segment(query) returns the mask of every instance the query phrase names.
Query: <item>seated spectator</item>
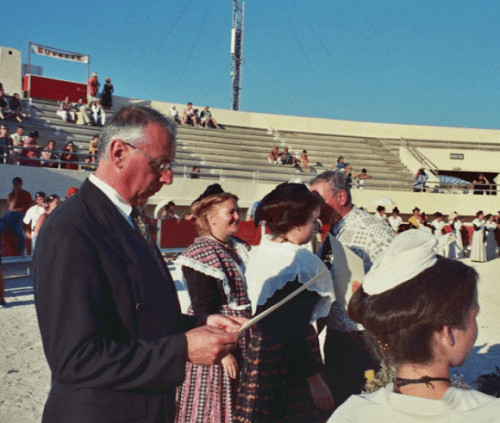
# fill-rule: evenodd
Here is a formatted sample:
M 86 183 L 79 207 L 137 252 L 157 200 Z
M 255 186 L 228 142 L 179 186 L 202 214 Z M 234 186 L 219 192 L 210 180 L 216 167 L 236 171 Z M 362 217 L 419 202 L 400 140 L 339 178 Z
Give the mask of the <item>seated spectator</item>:
M 103 87 L 102 96 L 102 106 L 103 106 L 105 110 L 110 110 L 112 106 L 112 95 L 114 91 L 114 87 L 111 83 L 111 79 L 106 77 L 106 81 Z
M 425 184 L 429 177 L 425 171 L 424 168 L 420 168 L 416 173 L 414 177 L 414 184 L 413 191 L 416 192 L 425 192 L 426 185 Z
M 208 127 L 210 126 L 216 129 L 220 129 L 216 121 L 212 116 L 211 112 L 209 110 L 209 106 L 206 106 L 203 111 L 202 111 L 200 116 L 201 120 L 201 126 L 204 127 Z
M 19 164 L 19 161 L 15 159 L 15 158 L 20 156 L 22 149 L 24 145 L 24 141 L 26 137 L 24 135 L 24 126 L 20 125 L 18 125 L 16 129 L 16 131 L 11 137 L 13 141 L 13 145 L 11 155 L 11 160 L 12 164 Z
M 179 223 L 181 220 L 179 216 L 174 212 L 175 203 L 173 201 L 169 201 L 169 202 L 163 209 L 161 213 L 160 219 L 163 220 L 175 220 Z
M 75 121 L 75 113 L 73 110 L 73 106 L 71 102 L 70 101 L 69 96 L 66 96 L 64 100 L 65 101 L 60 102 L 58 112 L 57 110 L 56 114 L 61 117 L 64 122 L 71 122 Z
M 42 159 L 42 165 L 43 167 L 54 168 L 58 168 L 60 164 L 56 161 L 60 158 L 58 154 L 56 154 L 56 146 L 55 141 L 51 140 L 50 140 L 47 145 L 42 151 L 41 153 Z
M 93 138 L 89 144 L 89 155 L 92 155 L 90 163 L 95 163 L 96 159 L 95 159 L 97 154 L 99 138 L 99 134 L 95 134 Z
M 340 156 L 337 161 L 337 162 L 331 165 L 331 169 L 334 169 L 341 170 L 345 167 L 344 160 L 343 156 Z
M 175 123 L 180 124 L 182 123 L 175 105 L 174 105 L 170 108 L 170 112 L 169 113 L 170 117 Z
M 0 89 L 0 119 L 4 120 L 5 119 L 11 115 L 12 115 L 12 112 L 9 106 L 9 103 L 6 97 L 3 89 Z
M 279 163 L 281 154 L 279 153 L 279 149 L 277 146 L 273 148 L 273 149 L 267 156 L 269 163 L 273 163 L 275 164 Z
M 8 127 L 2 123 L 0 126 L 0 163 L 4 163 L 8 164 L 12 161 L 10 159 L 13 142 L 12 138 L 8 134 Z
M 79 97 L 78 102 L 75 106 L 76 112 L 76 124 L 79 125 L 91 125 L 91 123 L 88 114 L 88 108 L 86 104 L 84 104 L 84 100 L 83 97 Z
M 409 218 L 408 223 L 411 224 L 412 228 L 416 228 L 418 229 L 420 225 L 420 209 L 417 207 L 415 207 L 412 212 L 412 216 Z
M 193 125 L 194 126 L 198 126 L 199 122 L 194 109 L 192 108 L 192 104 L 193 103 L 189 102 L 186 109 L 185 109 L 183 113 L 182 124 L 186 125 L 187 124 Z
M 308 166 L 309 158 L 308 160 L 307 150 L 303 150 L 301 155 L 300 158 L 300 165 L 303 170 L 309 170 L 309 164 Z
M 362 172 L 355 176 L 357 180 L 357 189 L 363 190 L 365 185 L 365 180 L 367 179 L 371 179 L 372 177 L 371 175 L 367 174 L 367 169 L 363 167 Z
M 22 104 L 20 100 L 20 97 L 18 93 L 14 93 L 14 94 L 10 103 L 10 109 L 11 109 L 16 120 L 21 123 L 24 121 L 22 120 L 30 115 L 28 114 L 23 112 Z
M 398 234 L 400 227 L 403 222 L 402 218 L 399 215 L 399 209 L 395 206 L 392 211 L 392 215 L 387 218 L 388 225 L 389 224 L 396 234 Z
M 38 145 L 37 141 L 39 137 L 39 133 L 35 130 L 30 132 L 29 136 L 25 139 L 23 149 L 21 152 L 19 161 L 21 166 L 41 167 L 42 165 L 41 161 L 39 160 L 41 156 L 40 145 Z
M 300 167 L 296 158 L 289 153 L 289 151 L 288 147 L 284 147 L 284 152 L 280 154 L 279 158 L 281 163 L 284 164 L 293 164 L 300 171 Z
M 353 171 L 351 165 L 348 163 L 347 162 L 342 170 L 348 177 L 350 187 L 351 185 L 352 187 L 352 175 Z
M 50 215 L 55 208 L 59 205 L 61 201 L 59 195 L 53 194 L 45 199 L 44 205 L 45 211 L 38 219 L 35 225 L 33 232 L 33 236 L 35 240 L 40 232 L 41 228 L 49 215 Z M 35 246 L 34 244 L 32 250 L 34 250 Z
M 484 193 L 489 191 L 489 187 L 488 184 L 491 184 L 490 183 L 483 173 L 479 173 L 478 178 L 473 181 L 474 189 L 474 194 L 477 195 L 483 195 Z
M 200 179 L 201 168 L 198 166 L 193 166 L 192 171 L 189 175 L 189 178 L 192 179 Z
M 76 148 L 73 142 L 69 141 L 64 147 L 60 156 L 61 164 L 61 168 L 64 169 L 75 170 L 79 170 L 79 164 L 77 163 L 79 160 L 78 155 L 74 153 L 76 153 Z
M 93 72 L 92 76 L 89 79 L 87 85 L 88 83 L 88 106 L 91 107 L 94 102 L 98 100 L 97 96 L 100 85 L 97 72 Z
M 106 121 L 106 114 L 104 109 L 101 104 L 100 100 L 97 100 L 92 106 L 92 113 L 93 121 L 95 126 L 104 126 Z
M 387 216 L 385 212 L 385 207 L 381 205 L 379 205 L 376 210 L 377 212 L 376 214 L 375 212 L 375 217 L 376 217 L 385 222 L 387 222 Z

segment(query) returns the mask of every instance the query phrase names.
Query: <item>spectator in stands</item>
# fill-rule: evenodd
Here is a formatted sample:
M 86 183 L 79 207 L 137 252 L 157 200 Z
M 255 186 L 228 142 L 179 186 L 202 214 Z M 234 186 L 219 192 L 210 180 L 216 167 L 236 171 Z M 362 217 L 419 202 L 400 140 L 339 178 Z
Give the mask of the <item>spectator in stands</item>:
M 88 114 L 87 115 L 88 108 L 86 104 L 84 104 L 84 100 L 83 97 L 79 97 L 78 102 L 75 106 L 76 112 L 76 124 L 81 125 L 91 125 L 91 123 Z
M 12 153 L 11 156 L 19 156 L 21 151 L 21 149 L 24 145 L 25 136 L 24 135 L 24 126 L 20 125 L 16 126 L 16 131 L 11 137 L 13 141 L 13 146 L 14 148 Z
M 0 89 L 0 119 L 4 120 L 12 114 L 12 111 L 10 110 L 9 103 L 6 97 L 3 89 Z
M 10 103 L 10 109 L 11 109 L 16 120 L 21 123 L 24 121 L 22 120 L 30 115 L 28 114 L 23 112 L 23 109 L 19 94 L 18 93 L 14 93 Z
M 186 125 L 187 124 L 193 125 L 194 126 L 198 126 L 199 122 L 197 118 L 191 102 L 189 102 L 186 109 L 185 109 L 183 113 L 182 124 Z
M 376 217 L 385 222 L 387 222 L 387 216 L 385 212 L 385 207 L 381 205 L 379 205 L 376 210 L 377 212 L 376 214 L 375 212 L 375 217 Z
M 161 213 L 160 219 L 163 220 L 174 220 L 178 222 L 178 224 L 181 220 L 181 218 L 176 214 L 174 210 L 175 204 L 173 201 L 169 201 L 168 203 L 163 209 Z
M 76 153 L 76 148 L 74 143 L 71 141 L 65 144 L 60 157 L 61 161 L 61 169 L 79 170 L 79 166 L 77 162 L 79 161 L 78 155 L 74 153 Z
M 31 241 L 31 255 L 33 252 L 36 239 L 37 238 L 33 236 L 34 232 L 35 226 L 40 216 L 45 213 L 45 200 L 46 196 L 44 192 L 40 191 L 35 194 L 35 200 L 36 204 L 30 207 L 27 211 L 24 217 L 23 222 L 25 226 L 25 231 L 26 239 Z
M 42 166 L 44 167 L 55 168 L 59 168 L 59 163 L 55 160 L 59 160 L 59 156 L 56 152 L 56 146 L 55 141 L 51 140 L 50 139 L 47 145 L 41 152 L 42 158 Z
M 59 107 L 59 108 L 56 112 L 57 115 L 61 117 L 64 122 L 74 122 L 75 120 L 75 113 L 73 110 L 73 106 L 70 100 L 69 96 L 66 96 L 64 100 L 65 101 L 60 102 Z
M 201 120 L 201 126 L 203 127 L 207 127 L 211 126 L 216 129 L 219 129 L 219 126 L 216 121 L 212 116 L 212 114 L 209 110 L 209 106 L 206 106 L 203 111 L 202 111 L 200 116 Z
M 3 216 L 3 220 L 10 226 L 16 237 L 18 243 L 17 247 L 22 253 L 24 255 L 26 254 L 25 247 L 25 238 L 23 226 L 23 219 L 27 211 L 33 204 L 32 198 L 29 192 L 22 189 L 23 182 L 20 177 L 15 177 L 12 182 L 13 184 L 13 189 L 8 198 L 8 204 L 9 212 Z
M 420 209 L 417 207 L 415 207 L 412 212 L 414 214 L 409 218 L 408 222 L 412 225 L 413 228 L 419 228 L 420 222 Z
M 413 191 L 416 192 L 425 192 L 426 185 L 425 184 L 429 177 L 425 171 L 424 168 L 419 168 L 414 177 L 414 184 Z
M 394 230 L 395 234 L 398 234 L 399 230 L 400 227 L 403 222 L 402 218 L 399 215 L 399 209 L 395 206 L 392 211 L 392 215 L 388 217 L 387 221 L 390 227 Z
M 2 123 L 0 126 L 0 163 L 4 163 L 9 164 L 10 162 L 11 148 L 13 144 L 13 140 L 8 134 L 8 127 Z
M 93 138 L 89 144 L 89 155 L 91 155 L 91 163 L 95 163 L 96 160 L 95 160 L 97 153 L 98 146 L 99 140 L 99 134 L 95 134 Z
M 106 121 L 106 114 L 104 109 L 101 104 L 100 100 L 96 100 L 96 101 L 92 106 L 91 111 L 92 109 L 92 113 L 93 121 L 95 126 L 99 126 L 101 127 L 105 125 Z
M 112 106 L 112 95 L 114 91 L 114 87 L 111 83 L 111 79 L 106 77 L 106 81 L 103 87 L 102 96 L 102 104 L 105 110 L 110 110 Z
M 303 150 L 300 157 L 300 165 L 303 171 L 304 170 L 309 170 L 309 166 L 308 162 L 309 162 L 307 151 L 308 150 Z
M 67 189 L 66 197 L 64 198 L 68 199 L 74 195 L 78 192 L 78 188 L 74 187 L 71 187 Z
M 280 154 L 279 158 L 281 163 L 286 165 L 287 164 L 292 164 L 298 170 L 300 170 L 300 167 L 296 158 L 289 153 L 289 151 L 288 147 L 284 147 L 284 152 Z
M 273 163 L 275 164 L 279 163 L 281 154 L 279 153 L 279 149 L 276 145 L 271 152 L 267 156 L 269 163 Z
M 474 189 L 474 194 L 477 195 L 483 195 L 486 191 L 488 194 L 489 188 L 488 184 L 490 184 L 490 183 L 483 173 L 479 173 L 478 177 L 477 179 L 473 181 Z
M 39 167 L 43 166 L 40 160 L 41 155 L 40 146 L 37 142 L 39 135 L 38 131 L 35 130 L 30 132 L 29 136 L 25 139 L 23 149 L 20 155 L 20 165 L 24 166 Z
M 44 213 L 40 215 L 37 221 L 33 230 L 33 237 L 35 240 L 32 245 L 32 252 L 34 251 L 36 240 L 44 223 L 48 216 L 61 202 L 60 198 L 57 194 L 53 194 L 45 199 L 44 204 Z
M 344 160 L 343 156 L 340 156 L 337 161 L 337 162 L 331 165 L 331 169 L 341 170 L 345 167 Z
M 170 117 L 175 123 L 180 124 L 182 123 L 175 105 L 172 105 L 171 109 L 170 107 L 169 115 Z
M 365 180 L 367 179 L 371 179 L 372 177 L 371 175 L 367 174 L 367 169 L 363 167 L 362 172 L 355 176 L 357 180 L 357 189 L 363 190 L 365 185 Z
M 88 106 L 91 107 L 94 102 L 98 100 L 97 96 L 100 85 L 99 81 L 98 80 L 98 73 L 94 72 L 91 77 L 88 81 Z
M 192 171 L 189 175 L 189 178 L 192 179 L 200 179 L 200 176 L 201 170 L 200 166 L 193 166 Z

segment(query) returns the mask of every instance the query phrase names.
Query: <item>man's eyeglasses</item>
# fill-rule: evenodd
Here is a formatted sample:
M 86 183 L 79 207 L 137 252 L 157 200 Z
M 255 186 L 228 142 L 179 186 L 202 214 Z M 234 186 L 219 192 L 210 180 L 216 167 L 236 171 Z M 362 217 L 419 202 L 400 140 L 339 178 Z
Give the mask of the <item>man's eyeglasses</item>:
M 137 147 L 129 143 L 125 142 L 125 144 L 136 150 L 146 157 L 147 158 L 153 163 L 157 166 L 155 170 L 160 173 L 162 173 L 171 169 L 173 170 L 175 163 L 176 162 L 162 163 L 157 160 L 153 158 L 148 154 L 143 151 Z

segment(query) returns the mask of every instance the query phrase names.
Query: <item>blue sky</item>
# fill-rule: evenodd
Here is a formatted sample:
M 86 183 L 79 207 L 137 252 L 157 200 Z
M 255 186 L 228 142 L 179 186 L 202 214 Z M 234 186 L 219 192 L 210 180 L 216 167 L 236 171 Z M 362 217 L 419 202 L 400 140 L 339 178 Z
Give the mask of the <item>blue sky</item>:
M 500 2 L 481 0 L 313 0 L 305 3 L 294 0 L 246 0 L 240 109 L 246 111 L 362 121 L 498 129 L 500 125 Z M 12 1 L 2 6 L 4 27 L 0 44 L 20 50 L 26 62 L 27 41 L 91 55 L 91 71 L 98 71 L 101 81 L 111 76 L 116 95 L 181 103 L 191 101 L 196 104 L 227 109 L 231 107 L 231 62 L 229 53 L 232 6 L 231 0 L 207 0 L 203 2 L 171 1 L 89 0 L 83 3 L 27 0 L 21 6 Z M 84 82 L 86 78 L 87 66 L 32 55 L 32 64 L 43 66 L 45 76 Z

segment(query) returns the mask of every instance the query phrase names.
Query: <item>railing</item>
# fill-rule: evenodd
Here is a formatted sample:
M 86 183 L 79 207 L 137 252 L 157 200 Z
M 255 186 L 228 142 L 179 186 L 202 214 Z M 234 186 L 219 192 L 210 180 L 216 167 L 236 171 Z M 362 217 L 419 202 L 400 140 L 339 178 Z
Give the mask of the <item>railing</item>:
M 406 140 L 405 146 L 408 152 L 425 168 L 426 168 L 435 175 L 439 175 L 439 170 L 437 166 L 429 159 L 415 147 L 411 146 Z

